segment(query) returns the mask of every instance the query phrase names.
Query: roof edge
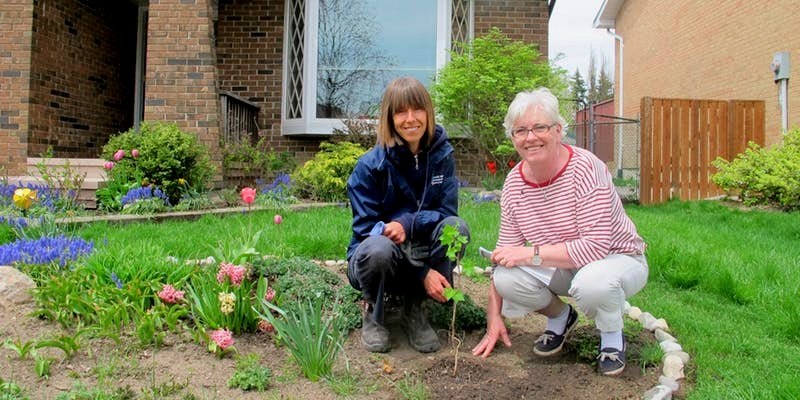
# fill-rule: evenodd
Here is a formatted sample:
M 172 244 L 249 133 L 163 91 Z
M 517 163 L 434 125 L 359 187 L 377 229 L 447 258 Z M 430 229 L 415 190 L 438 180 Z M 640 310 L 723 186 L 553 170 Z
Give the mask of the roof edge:
M 593 28 L 598 29 L 611 29 L 615 28 L 616 19 L 617 15 L 625 0 L 604 0 L 594 19 L 593 24 Z

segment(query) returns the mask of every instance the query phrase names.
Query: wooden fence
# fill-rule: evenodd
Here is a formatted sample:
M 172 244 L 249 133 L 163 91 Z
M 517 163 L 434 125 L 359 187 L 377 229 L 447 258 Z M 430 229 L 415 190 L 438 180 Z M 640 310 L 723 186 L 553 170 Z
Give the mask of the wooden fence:
M 685 200 L 703 199 L 723 194 L 722 190 L 711 182 L 710 177 L 715 171 L 711 164 L 718 156 L 730 160 L 745 149 L 749 140 L 763 146 L 765 141 L 764 101 L 725 100 L 663 99 L 644 97 L 641 103 L 641 143 L 640 204 L 655 204 L 674 198 Z

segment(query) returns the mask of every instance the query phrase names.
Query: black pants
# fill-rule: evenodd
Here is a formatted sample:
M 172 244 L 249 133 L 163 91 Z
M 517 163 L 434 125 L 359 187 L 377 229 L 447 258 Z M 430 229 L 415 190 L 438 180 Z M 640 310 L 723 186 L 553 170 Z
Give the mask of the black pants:
M 423 283 L 424 276 L 420 276 L 420 267 L 414 265 L 421 263 L 439 272 L 452 284 L 455 263 L 446 257 L 447 248 L 439 241 L 445 225 L 457 226 L 460 234 L 469 238 L 470 234 L 466 222 L 458 217 L 452 216 L 444 219 L 436 226 L 429 238 L 424 238 L 410 247 L 426 249 L 422 252 L 427 257 L 411 260 L 408 251 L 391 241 L 388 237 L 381 235 L 370 236 L 360 243 L 348 263 L 348 278 L 350 283 L 356 290 L 360 290 L 364 299 L 373 306 L 373 318 L 379 322 L 383 322 L 384 299 L 386 294 L 397 295 L 408 301 L 422 301 L 427 295 Z M 459 257 L 463 254 L 466 244 L 459 251 Z

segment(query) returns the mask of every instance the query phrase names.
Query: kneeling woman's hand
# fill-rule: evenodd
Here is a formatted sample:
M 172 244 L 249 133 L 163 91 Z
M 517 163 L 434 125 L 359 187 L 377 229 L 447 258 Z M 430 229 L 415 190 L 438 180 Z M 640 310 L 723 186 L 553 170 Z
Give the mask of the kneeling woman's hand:
M 423 283 L 428 296 L 443 304 L 446 300 L 444 296 L 444 289 L 451 286 L 445 277 L 437 271 L 433 269 L 430 269 L 424 279 Z

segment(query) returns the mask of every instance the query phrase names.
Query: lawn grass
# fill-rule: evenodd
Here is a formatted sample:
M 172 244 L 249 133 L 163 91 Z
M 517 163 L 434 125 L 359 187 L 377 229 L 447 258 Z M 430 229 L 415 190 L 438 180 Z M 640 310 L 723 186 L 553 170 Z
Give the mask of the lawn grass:
M 650 266 L 650 279 L 646 288 L 629 301 L 669 323 L 672 332 L 692 358 L 687 371 L 694 386 L 687 394 L 690 399 L 800 398 L 800 384 L 796 378 L 800 373 L 800 267 L 800 213 L 737 210 L 714 202 L 672 202 L 656 206 L 625 206 L 648 245 L 647 254 Z M 138 263 L 163 263 L 168 255 L 184 260 L 206 258 L 216 248 L 246 246 L 256 230 L 264 230 L 255 246 L 261 253 L 322 259 L 343 259 L 350 236 L 350 210 L 341 206 L 300 211 L 283 211 L 283 224 L 273 224 L 274 211 L 256 211 L 223 217 L 207 216 L 195 221 L 176 221 L 124 224 L 95 223 L 78 229 L 77 234 L 96 243 L 96 253 L 87 261 L 91 264 Z M 495 202 L 478 203 L 464 200 L 459 211 L 470 227 L 472 238 L 463 264 L 481 265 L 485 263 L 477 253 L 478 246 L 493 248 L 497 238 L 499 207 Z

